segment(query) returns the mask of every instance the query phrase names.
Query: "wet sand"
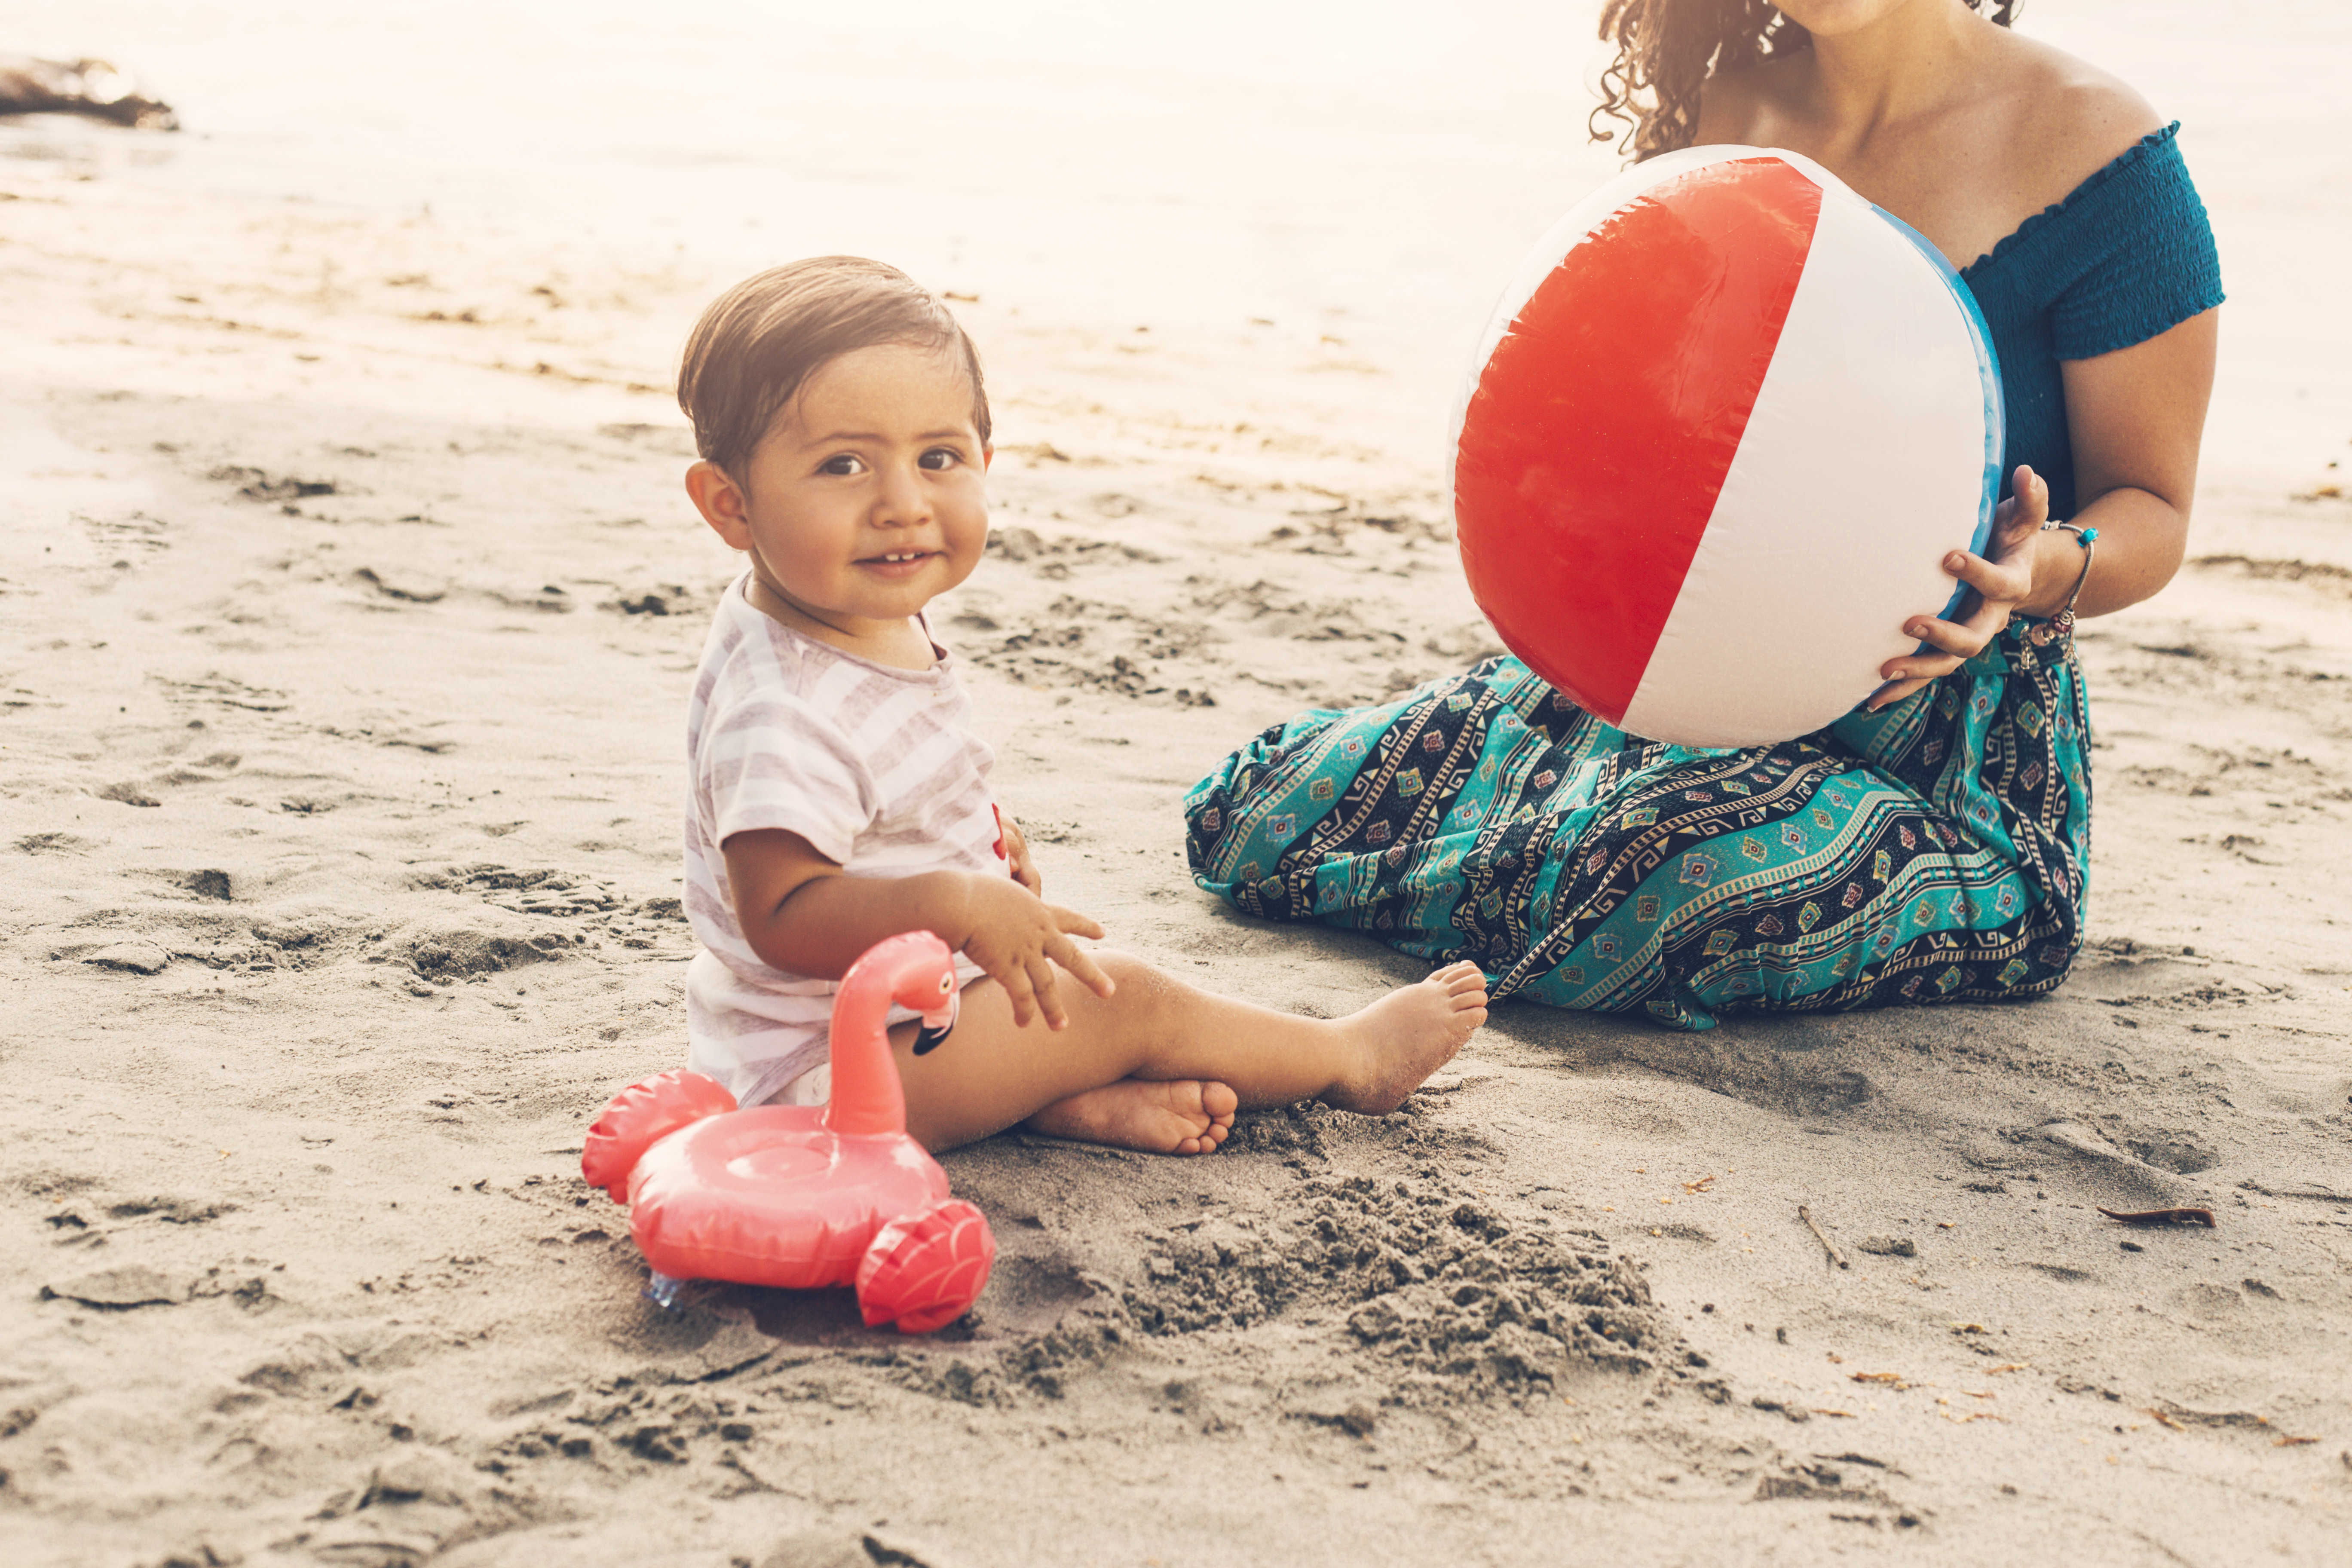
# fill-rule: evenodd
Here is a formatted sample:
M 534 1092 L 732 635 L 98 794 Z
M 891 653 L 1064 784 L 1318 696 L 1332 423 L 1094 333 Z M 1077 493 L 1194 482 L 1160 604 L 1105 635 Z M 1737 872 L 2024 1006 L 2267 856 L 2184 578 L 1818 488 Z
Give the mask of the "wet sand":
M 0 1081 L 16 1109 L 0 1160 L 0 1532 L 15 1563 L 1125 1563 L 1562 1561 L 1802 1562 L 1896 1546 L 1921 1561 L 2326 1562 L 2352 1504 L 2352 508 L 2320 459 L 2282 464 L 2251 437 L 2212 453 L 2189 567 L 2158 601 L 2086 627 L 2100 790 L 2091 946 L 2066 987 L 2041 1003 L 1731 1024 L 1701 1037 L 1512 1004 L 1402 1112 L 1370 1121 L 1308 1108 L 1247 1118 L 1215 1158 L 1159 1161 L 1012 1135 L 946 1158 L 1003 1248 L 975 1319 L 920 1342 L 864 1331 L 845 1298 L 710 1289 L 673 1319 L 646 1304 L 624 1214 L 577 1179 L 581 1130 L 611 1089 L 682 1057 L 677 848 L 683 689 L 730 562 L 677 490 L 688 445 L 663 386 L 683 327 L 731 271 L 666 248 L 547 244 L 408 216 L 182 193 L 26 164 L 2 170 L 0 436 Z M 991 559 L 943 613 L 1052 891 L 1153 961 L 1271 1005 L 1338 1014 L 1418 971 L 1363 940 L 1249 923 L 1191 888 L 1180 857 L 1180 795 L 1231 744 L 1305 705 L 1362 701 L 1463 665 L 1492 646 L 1454 567 L 1416 371 L 1321 325 L 1139 326 L 1010 305 L 988 293 L 961 306 L 989 358 L 1000 436 Z M 2214 1227 L 2123 1226 L 2099 1208 L 2210 1207 Z

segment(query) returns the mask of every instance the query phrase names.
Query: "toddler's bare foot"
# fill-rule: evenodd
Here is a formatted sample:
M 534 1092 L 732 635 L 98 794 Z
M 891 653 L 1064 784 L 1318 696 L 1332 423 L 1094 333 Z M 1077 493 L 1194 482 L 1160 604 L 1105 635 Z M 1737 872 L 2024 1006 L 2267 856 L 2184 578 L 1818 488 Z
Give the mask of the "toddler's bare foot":
M 1465 961 L 1437 971 L 1418 984 L 1401 988 L 1338 1024 L 1359 1050 L 1361 1068 L 1321 1095 L 1322 1101 L 1342 1110 L 1373 1116 L 1391 1112 L 1439 1067 L 1452 1058 L 1486 1018 L 1487 996 L 1483 974 L 1476 965 Z
M 1127 1079 L 1059 1100 L 1032 1116 L 1024 1125 L 1050 1135 L 1151 1152 L 1185 1155 L 1212 1152 L 1229 1136 L 1238 1102 L 1234 1090 L 1222 1082 L 1192 1080 L 1159 1081 Z

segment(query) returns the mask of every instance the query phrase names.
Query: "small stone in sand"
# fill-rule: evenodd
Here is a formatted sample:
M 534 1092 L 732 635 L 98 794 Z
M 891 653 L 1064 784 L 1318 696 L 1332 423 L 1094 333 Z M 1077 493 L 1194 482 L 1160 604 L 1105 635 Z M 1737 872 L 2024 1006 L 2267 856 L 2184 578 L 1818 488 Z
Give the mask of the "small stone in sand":
M 87 1306 L 117 1310 L 152 1305 L 174 1304 L 182 1299 L 179 1288 L 155 1269 L 133 1265 L 93 1273 L 59 1284 L 43 1286 L 41 1300 L 69 1300 Z
M 884 1542 L 871 1534 L 853 1535 L 819 1531 L 798 1533 L 785 1539 L 758 1561 L 758 1568 L 873 1568 L 877 1563 L 938 1563 L 940 1560 L 928 1554 L 919 1555 Z
M 105 968 L 145 975 L 160 973 L 168 965 L 171 957 L 159 946 L 146 942 L 129 942 L 109 945 L 84 958 L 83 963 Z

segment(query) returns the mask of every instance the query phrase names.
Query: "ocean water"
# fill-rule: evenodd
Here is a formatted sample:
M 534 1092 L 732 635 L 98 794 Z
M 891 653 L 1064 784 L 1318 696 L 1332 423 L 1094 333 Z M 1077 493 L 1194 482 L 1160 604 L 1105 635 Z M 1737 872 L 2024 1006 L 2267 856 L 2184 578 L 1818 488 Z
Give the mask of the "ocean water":
M 46 121 L 0 128 L 0 157 L 85 160 L 115 176 L 189 190 L 384 208 L 625 248 L 690 248 L 719 265 L 749 267 L 825 250 L 882 255 L 934 284 L 1080 322 L 1222 329 L 1253 317 L 1330 327 L 1448 401 L 1451 373 L 1523 247 L 1617 163 L 1583 131 L 1604 53 L 1592 36 L 1598 1 L 1203 0 L 1178 7 L 1044 0 L 818 6 L 798 0 L 526 3 L 522 0 L 79 0 L 72 6 L 0 0 L 0 50 L 110 57 L 178 107 L 183 134 L 134 136 Z M 2026 0 L 2023 28 L 2116 71 L 2186 127 L 2183 144 L 2216 218 L 2231 298 L 2215 435 L 2234 460 L 2310 467 L 2352 435 L 2352 321 L 2336 286 L 2352 202 L 2352 9 L 2330 0 Z
M 436 217 L 633 245 L 683 245 L 750 262 L 837 249 L 886 256 L 944 288 L 1015 292 L 1066 313 L 1168 321 L 1416 300 L 1423 280 L 1450 268 L 1468 214 L 1510 215 L 1520 189 L 1530 218 L 1496 224 L 1507 242 L 1613 165 L 1578 139 L 1584 88 L 1598 54 L 1571 7 L 1471 4 L 1456 6 L 1213 0 L 1175 10 L 1029 0 L 975 6 L 912 0 L 870 7 L 716 0 L 670 5 L 246 0 L 196 4 L 0 7 L 0 47 L 106 55 L 180 108 L 184 133 L 149 140 L 136 176 L 208 190 L 433 211 Z M 1478 69 L 1502 33 L 1517 35 L 1506 79 Z

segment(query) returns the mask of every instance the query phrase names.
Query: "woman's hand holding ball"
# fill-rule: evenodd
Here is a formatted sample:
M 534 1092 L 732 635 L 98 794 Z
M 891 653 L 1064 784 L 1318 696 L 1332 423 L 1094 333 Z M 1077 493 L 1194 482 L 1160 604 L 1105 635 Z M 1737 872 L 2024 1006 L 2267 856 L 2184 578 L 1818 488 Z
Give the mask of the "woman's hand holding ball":
M 2011 496 L 1999 504 L 1988 545 L 1990 558 L 1956 550 L 1945 558 L 1945 569 L 1968 587 L 1953 620 L 1921 615 L 1906 623 L 1905 631 L 1934 649 L 1888 660 L 1880 672 L 1886 682 L 1865 702 L 1866 710 L 1876 711 L 1901 700 L 1976 656 L 2005 628 L 2012 616 L 2036 601 L 2036 567 L 2049 502 L 2049 486 L 2028 466 L 2021 464 L 2013 478 Z

